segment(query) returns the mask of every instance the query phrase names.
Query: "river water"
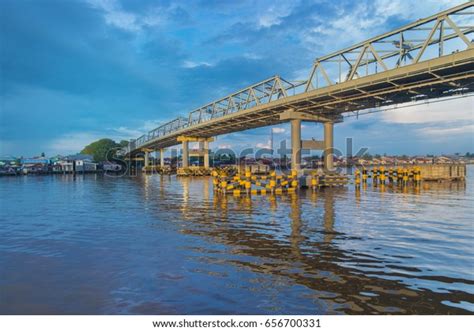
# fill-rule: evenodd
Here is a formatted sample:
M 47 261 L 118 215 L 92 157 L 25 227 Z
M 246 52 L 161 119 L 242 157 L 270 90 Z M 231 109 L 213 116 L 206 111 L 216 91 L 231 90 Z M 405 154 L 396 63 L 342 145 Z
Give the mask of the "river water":
M 317 192 L 301 191 L 296 195 L 239 197 L 214 195 L 210 179 L 145 175 L 132 178 L 112 178 L 99 175 L 72 176 L 67 175 L 0 178 L 0 314 L 381 314 L 472 314 L 474 310 L 474 168 L 469 166 L 467 183 L 425 184 L 419 189 L 375 188 L 371 186 L 358 191 L 351 186 Z

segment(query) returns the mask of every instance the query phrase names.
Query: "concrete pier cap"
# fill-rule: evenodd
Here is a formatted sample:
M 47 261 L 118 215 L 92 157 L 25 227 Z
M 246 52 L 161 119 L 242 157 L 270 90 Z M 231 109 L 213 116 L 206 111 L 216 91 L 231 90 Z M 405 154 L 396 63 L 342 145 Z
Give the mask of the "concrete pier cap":
M 285 121 L 290 121 L 291 125 L 291 146 L 292 152 L 291 165 L 291 169 L 296 171 L 301 174 L 301 149 L 323 150 L 324 160 L 324 172 L 332 172 L 335 170 L 333 165 L 334 145 L 333 147 L 334 137 L 333 138 L 334 133 L 333 128 L 335 123 L 340 123 L 343 119 L 341 115 L 337 115 L 328 117 L 319 115 L 311 114 L 294 110 L 289 110 L 280 114 L 280 120 Z M 320 141 L 312 140 L 301 140 L 301 121 L 316 122 L 323 123 L 324 127 L 324 140 Z

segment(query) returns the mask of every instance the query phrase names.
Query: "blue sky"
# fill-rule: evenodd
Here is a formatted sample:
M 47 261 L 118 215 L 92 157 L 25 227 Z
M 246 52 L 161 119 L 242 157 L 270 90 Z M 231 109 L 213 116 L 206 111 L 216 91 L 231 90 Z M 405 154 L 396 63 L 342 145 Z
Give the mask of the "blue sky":
M 118 140 L 134 138 L 166 121 L 233 91 L 276 74 L 290 80 L 306 77 L 315 58 L 463 2 L 430 0 L 424 1 L 391 0 L 353 1 L 203 1 L 73 0 L 1 0 L 0 5 L 0 155 L 30 156 L 45 152 L 49 155 L 75 153 L 92 140 L 108 137 Z M 356 147 L 368 147 L 370 153 L 409 154 L 474 152 L 473 97 L 435 104 L 423 105 L 349 119 L 335 127 L 336 146 L 342 148 L 346 137 L 352 137 Z M 211 147 L 230 147 L 238 149 L 268 145 L 270 127 L 218 137 Z M 303 137 L 320 137 L 323 129 L 316 124 L 306 123 Z M 288 137 L 289 129 L 286 124 L 275 129 L 275 141 Z

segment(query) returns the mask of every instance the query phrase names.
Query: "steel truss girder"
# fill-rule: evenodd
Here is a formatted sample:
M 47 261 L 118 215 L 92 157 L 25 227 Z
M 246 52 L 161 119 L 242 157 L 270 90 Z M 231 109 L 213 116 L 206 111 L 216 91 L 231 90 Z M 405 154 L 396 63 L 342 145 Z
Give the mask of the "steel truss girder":
M 380 105 L 404 102 L 409 99 L 408 95 L 419 96 L 420 91 L 428 87 L 435 87 L 444 91 L 441 85 L 449 85 L 451 89 L 460 87 L 468 81 L 471 85 L 474 80 L 472 71 L 450 75 L 438 74 L 434 69 L 439 62 L 446 68 L 456 68 L 457 64 L 461 60 L 472 64 L 474 60 L 473 45 L 468 36 L 474 33 L 474 11 L 467 11 L 474 6 L 472 1 L 429 17 L 320 58 L 316 60 L 307 80 L 292 83 L 278 76 L 274 76 L 191 111 L 187 117 L 179 117 L 152 130 L 131 142 L 119 153 L 126 155 L 147 147 L 162 148 L 177 144 L 176 136 L 181 135 L 206 137 L 280 123 L 279 113 L 292 109 L 322 116 L 333 116 L 348 112 L 357 111 Z M 444 46 L 449 41 L 464 45 L 466 50 L 450 55 L 444 55 Z M 411 83 L 400 83 L 398 77 L 418 77 L 420 71 L 429 74 L 432 79 L 421 78 Z M 413 32 L 428 31 L 428 35 L 421 39 L 407 38 L 407 34 Z M 376 91 L 368 89 L 371 85 L 385 81 L 390 86 Z M 336 76 L 325 68 L 332 63 L 339 63 L 339 70 Z M 469 24 L 460 25 L 453 17 L 464 17 Z M 432 45 L 438 45 L 439 52 L 427 51 Z M 396 93 L 403 95 L 393 103 L 389 103 Z M 343 62 L 347 67 L 344 80 L 342 68 Z M 375 72 L 369 72 L 370 65 L 375 66 Z M 427 97 L 439 97 L 435 92 Z M 388 49 L 390 44 L 394 45 L 395 49 Z M 322 101 L 324 94 L 328 99 Z M 385 45 L 383 50 L 378 45 Z M 322 78 L 322 86 L 318 75 Z M 345 93 L 352 93 L 346 97 Z
M 417 21 L 395 30 L 378 36 L 331 54 L 316 59 L 311 71 L 305 87 L 305 91 L 346 81 L 359 78 L 363 76 L 372 74 L 371 70 L 378 71 L 379 67 L 384 71 L 403 66 L 408 57 L 412 60 L 407 64 L 414 64 L 420 61 L 443 56 L 443 49 L 446 42 L 451 41 L 455 42 L 458 40 L 468 49 L 473 47 L 473 42 L 466 36 L 474 34 L 474 13 L 467 11 L 474 6 L 474 2 L 470 1 L 437 14 Z M 421 39 L 405 39 L 408 33 L 418 32 L 424 30 L 429 31 L 428 35 L 423 35 Z M 453 17 L 461 14 L 471 19 L 464 25 L 455 24 Z M 328 66 L 332 63 L 340 64 L 332 76 L 328 74 Z M 427 48 L 434 45 L 439 45 L 439 52 L 427 54 Z M 349 53 L 357 55 L 355 59 L 348 57 Z M 387 49 L 387 45 L 392 45 L 392 49 Z M 383 45 L 384 49 L 380 49 L 379 45 Z M 433 39 L 436 33 L 440 35 Z M 446 34 L 447 30 L 454 31 Z M 362 73 L 365 68 L 366 74 Z M 326 84 L 321 86 L 320 82 Z

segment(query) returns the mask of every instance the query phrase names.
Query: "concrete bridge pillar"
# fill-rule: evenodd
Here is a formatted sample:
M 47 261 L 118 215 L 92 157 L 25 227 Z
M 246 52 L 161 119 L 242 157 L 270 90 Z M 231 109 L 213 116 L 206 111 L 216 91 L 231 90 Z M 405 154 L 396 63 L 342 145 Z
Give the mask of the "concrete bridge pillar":
M 291 166 L 292 170 L 294 170 L 299 171 L 301 167 L 301 120 L 299 119 L 292 119 L 291 122 L 291 145 L 292 153 Z
M 189 142 L 199 142 L 199 149 L 197 154 L 194 150 L 193 155 L 199 155 L 199 156 L 204 155 L 204 167 L 209 168 L 209 142 L 213 142 L 213 138 L 209 138 L 190 136 L 180 136 L 176 138 L 178 142 L 182 142 L 182 149 L 183 153 L 182 154 L 183 162 L 182 167 L 185 168 L 189 166 L 189 158 L 190 154 L 189 149 Z
M 334 115 L 329 118 L 327 117 L 299 112 L 293 110 L 289 110 L 280 114 L 280 120 L 284 121 L 286 120 L 291 122 L 291 137 L 292 159 L 292 170 L 300 170 L 301 166 L 301 150 L 324 150 L 324 171 L 333 171 L 333 157 L 334 153 L 333 140 L 333 129 L 334 123 L 342 122 L 342 115 Z M 324 140 L 321 141 L 312 139 L 313 140 L 301 140 L 301 121 L 319 122 L 324 124 Z
M 324 170 L 327 171 L 333 171 L 333 156 L 334 150 L 333 141 L 333 130 L 334 124 L 335 123 L 327 121 L 329 122 L 324 122 Z
M 160 166 L 163 167 L 164 167 L 164 154 L 165 150 L 163 148 L 159 150 L 160 158 Z
M 204 152 L 204 168 L 208 169 L 210 165 L 209 162 L 209 141 L 205 140 L 207 141 L 204 141 L 204 148 L 203 146 Z
M 189 141 L 187 140 L 183 140 L 182 143 L 182 167 L 185 168 L 189 167 Z
M 144 153 L 144 167 L 147 167 L 149 164 L 149 153 L 150 152 L 146 151 Z

